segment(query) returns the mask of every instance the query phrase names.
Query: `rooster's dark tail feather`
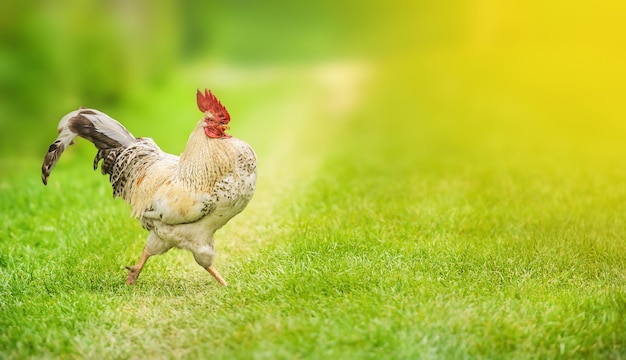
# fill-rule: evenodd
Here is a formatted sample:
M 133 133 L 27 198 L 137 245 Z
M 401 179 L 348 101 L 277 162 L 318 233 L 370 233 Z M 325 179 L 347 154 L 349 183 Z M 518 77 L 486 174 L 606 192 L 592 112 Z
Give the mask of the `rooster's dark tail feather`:
M 122 149 L 138 141 L 125 127 L 118 122 L 102 112 L 92 109 L 79 109 L 68 114 L 61 119 L 58 128 L 59 134 L 56 140 L 51 144 L 45 157 L 42 169 L 42 181 L 46 185 L 49 176 L 64 150 L 70 145 L 74 143 L 73 139 L 77 136 L 82 137 L 92 142 L 98 150 L 94 163 L 94 169 L 98 167 L 98 162 L 102 159 L 106 160 L 110 153 L 117 153 Z

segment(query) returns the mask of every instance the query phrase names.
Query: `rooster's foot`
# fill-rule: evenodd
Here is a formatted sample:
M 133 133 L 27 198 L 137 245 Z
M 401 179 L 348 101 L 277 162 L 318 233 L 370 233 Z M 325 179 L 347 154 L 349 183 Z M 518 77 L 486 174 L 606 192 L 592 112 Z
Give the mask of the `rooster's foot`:
M 127 266 L 125 267 L 129 272 L 127 279 L 127 285 L 133 285 L 136 281 L 140 274 L 147 260 L 151 255 L 147 248 L 144 249 L 137 265 L 133 266 Z
M 137 267 L 135 266 L 126 266 L 125 268 L 130 271 L 129 272 L 127 278 L 127 282 L 126 280 L 127 285 L 133 285 L 136 281 L 140 273 L 140 270 L 142 269 L 137 269 Z

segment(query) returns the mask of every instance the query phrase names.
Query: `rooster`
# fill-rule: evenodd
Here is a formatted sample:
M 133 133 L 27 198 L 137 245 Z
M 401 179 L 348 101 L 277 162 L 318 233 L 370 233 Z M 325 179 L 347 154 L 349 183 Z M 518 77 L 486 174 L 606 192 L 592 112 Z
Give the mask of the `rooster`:
M 191 251 L 196 262 L 205 269 L 222 285 L 228 285 L 213 265 L 215 253 L 213 236 L 215 232 L 246 207 L 254 194 L 256 181 L 256 155 L 250 145 L 225 133 L 229 128 L 230 116 L 225 108 L 209 90 L 197 90 L 197 104 L 204 117 L 195 126 L 181 155 L 177 156 L 163 152 L 151 138 L 136 138 L 121 124 L 104 113 L 93 109 L 83 108 L 71 112 L 63 117 L 58 126 L 59 135 L 47 152 L 42 168 L 42 181 L 47 185 L 49 175 L 65 149 L 74 142 L 76 135 L 92 142 L 98 150 L 93 163 L 95 171 L 100 166 L 102 174 L 109 175 L 114 197 L 120 197 L 130 204 L 131 215 L 139 219 L 142 225 L 149 233 L 145 246 L 137 264 L 128 267 L 127 284 L 131 285 L 135 283 L 149 257 L 162 254 L 174 247 Z

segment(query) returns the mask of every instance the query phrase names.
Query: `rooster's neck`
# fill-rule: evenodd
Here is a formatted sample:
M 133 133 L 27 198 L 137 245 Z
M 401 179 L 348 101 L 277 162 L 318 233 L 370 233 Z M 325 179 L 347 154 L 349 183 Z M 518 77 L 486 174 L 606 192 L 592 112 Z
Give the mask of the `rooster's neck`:
M 201 120 L 196 126 L 190 136 L 184 151 L 180 156 L 178 173 L 180 181 L 191 190 L 206 192 L 211 192 L 215 183 L 233 171 L 236 161 L 236 155 L 233 151 L 230 140 L 232 138 L 210 138 L 206 136 Z

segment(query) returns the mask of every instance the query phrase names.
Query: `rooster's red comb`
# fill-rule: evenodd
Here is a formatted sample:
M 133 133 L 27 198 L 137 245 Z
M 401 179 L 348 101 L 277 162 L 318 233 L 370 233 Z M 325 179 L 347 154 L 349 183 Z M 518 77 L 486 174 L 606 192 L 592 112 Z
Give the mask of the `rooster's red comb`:
M 226 109 L 212 93 L 210 90 L 205 89 L 204 95 L 198 88 L 197 93 L 197 103 L 198 107 L 201 112 L 205 112 L 209 111 L 221 124 L 226 124 L 230 121 L 230 117 L 228 112 Z

